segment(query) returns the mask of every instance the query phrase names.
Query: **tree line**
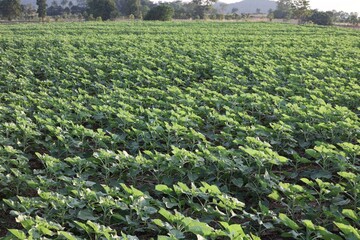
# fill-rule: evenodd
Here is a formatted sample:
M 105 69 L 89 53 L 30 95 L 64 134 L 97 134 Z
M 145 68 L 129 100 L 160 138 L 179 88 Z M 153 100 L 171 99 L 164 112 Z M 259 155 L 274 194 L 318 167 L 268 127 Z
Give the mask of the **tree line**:
M 345 13 L 347 12 L 332 10 L 334 11 L 320 11 L 316 9 L 310 9 L 310 5 L 309 0 L 278 0 L 276 10 L 272 11 L 273 10 L 269 11 L 269 18 L 284 19 L 298 19 L 300 23 L 306 23 L 311 22 L 320 25 L 331 25 L 336 22 L 350 23 L 357 26 L 360 22 L 360 18 L 356 12 L 350 13 Z
M 68 14 L 77 15 L 88 20 L 98 19 L 105 20 L 114 19 L 120 16 L 124 16 L 128 18 L 151 20 L 169 20 L 173 18 L 186 19 L 190 18 L 203 19 L 213 10 L 212 5 L 218 0 L 193 0 L 190 2 L 184 3 L 179 1 L 168 3 L 162 3 L 156 4 L 149 0 L 73 0 L 77 2 L 66 0 L 62 0 L 60 3 L 54 0 L 48 7 L 46 0 L 36 0 L 37 9 L 30 5 L 22 5 L 20 0 L 0 0 L 0 16 L 4 19 L 11 20 L 19 18 L 21 16 L 37 15 L 39 18 L 43 19 L 47 16 L 60 16 Z
M 237 19 L 248 18 L 250 14 L 237 14 L 239 9 L 233 9 L 230 14 L 225 15 L 213 8 L 213 4 L 218 0 L 193 0 L 189 2 L 184 2 L 180 0 L 169 2 L 161 2 L 156 4 L 150 0 L 62 0 L 59 2 L 55 0 L 48 6 L 46 0 L 36 0 L 37 9 L 30 5 L 22 5 L 20 0 L 0 0 L 0 16 L 5 19 L 10 20 L 18 18 L 22 16 L 26 19 L 36 16 L 43 20 L 47 15 L 56 18 L 69 16 L 87 20 L 104 20 L 115 19 L 121 16 L 132 19 L 157 20 L 167 21 L 173 18 L 178 19 L 204 19 L 208 18 L 215 19 Z M 356 13 L 349 13 L 334 11 L 324 12 L 310 9 L 309 0 L 278 0 L 276 10 L 270 10 L 267 17 L 271 20 L 274 19 L 298 19 L 299 23 L 312 22 L 316 24 L 326 25 L 330 25 L 334 22 L 348 22 L 354 24 L 360 23 L 360 19 Z M 257 15 L 261 9 L 257 9 Z

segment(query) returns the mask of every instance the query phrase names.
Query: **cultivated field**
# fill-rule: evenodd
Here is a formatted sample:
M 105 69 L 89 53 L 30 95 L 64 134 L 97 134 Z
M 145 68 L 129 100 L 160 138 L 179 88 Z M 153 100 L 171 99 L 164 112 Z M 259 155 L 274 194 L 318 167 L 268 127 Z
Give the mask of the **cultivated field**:
M 360 239 L 360 32 L 355 30 L 269 23 L 174 22 L 170 23 L 108 22 L 98 23 L 17 24 L 0 26 L 0 235 L 7 239 L 272 239 Z

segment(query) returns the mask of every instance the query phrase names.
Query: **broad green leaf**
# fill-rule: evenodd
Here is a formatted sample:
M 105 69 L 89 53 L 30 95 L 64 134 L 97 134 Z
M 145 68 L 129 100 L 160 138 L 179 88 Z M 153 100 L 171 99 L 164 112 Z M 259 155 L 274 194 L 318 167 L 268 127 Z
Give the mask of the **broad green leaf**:
M 327 179 L 331 179 L 332 175 L 331 172 L 324 170 L 317 170 L 319 171 L 314 171 L 313 174 L 312 172 L 310 177 L 313 179 L 318 179 L 322 178 Z
M 91 227 L 88 226 L 84 223 L 76 221 L 74 221 L 77 225 L 88 233 L 92 233 L 92 231 Z
M 312 222 L 311 220 L 302 220 L 302 222 L 306 228 L 310 230 L 315 231 L 315 226 Z
M 42 234 L 50 236 L 53 236 L 54 234 L 53 232 L 44 226 L 41 226 L 41 225 L 37 227 L 37 231 L 38 229 Z
M 360 218 L 359 217 L 354 210 L 348 209 L 343 209 L 342 212 L 342 214 L 350 218 L 356 222 L 360 222 Z
M 158 238 L 156 239 L 161 240 L 177 240 L 177 238 L 176 237 L 172 237 L 161 235 L 160 235 L 156 237 Z
M 314 158 L 318 158 L 320 155 L 318 152 L 313 149 L 307 149 L 305 150 L 306 154 L 307 154 L 312 157 Z
M 162 227 L 164 227 L 164 223 L 159 219 L 155 219 L 151 220 L 154 221 L 152 222 L 159 226 Z
M 155 191 L 156 189 L 157 191 L 169 194 L 170 193 L 174 191 L 170 188 L 168 186 L 159 184 L 160 185 L 156 185 L 155 187 Z
M 190 192 L 190 190 L 187 185 L 181 182 L 180 182 L 176 184 L 185 192 Z
M 320 233 L 323 238 L 323 239 L 328 240 L 342 240 L 344 239 L 339 236 L 330 232 L 326 229 L 325 228 L 320 226 L 316 226 L 316 230 Z
M 279 191 L 273 190 L 273 192 L 272 193 L 268 195 L 268 197 L 277 201 L 280 201 L 281 198 L 278 192 Z
M 242 178 L 236 178 L 232 180 L 232 183 L 236 186 L 240 188 L 243 186 L 244 182 Z
M 285 225 L 294 230 L 299 230 L 300 228 L 296 223 L 284 214 L 283 213 L 279 213 L 279 218 L 282 222 Z
M 333 223 L 346 235 L 344 236 L 352 237 L 350 236 L 355 236 L 356 239 L 360 239 L 360 231 L 352 226 L 351 225 L 347 225 L 343 223 L 335 222 Z
M 77 238 L 70 233 L 68 232 L 63 231 L 59 231 L 58 234 L 64 236 L 66 239 L 71 240 L 76 240 L 79 238 Z
M 27 238 L 26 234 L 22 231 L 17 229 L 9 229 L 9 232 L 19 239 L 22 240 L 28 239 Z
M 261 240 L 261 238 L 251 233 L 250 232 L 251 238 L 253 240 Z
M 315 184 L 314 182 L 309 180 L 310 179 L 304 178 L 299 179 L 306 184 L 312 187 L 316 185 Z
M 338 176 L 339 175 L 344 178 L 351 181 L 352 180 L 356 179 L 356 174 L 355 174 L 351 172 L 338 172 Z
M 80 210 L 77 215 L 78 218 L 82 220 L 90 220 L 94 221 L 98 219 L 98 217 L 95 217 L 91 211 L 87 209 L 82 209 L 84 210 Z
M 163 208 L 160 208 L 159 212 L 158 210 L 159 214 L 160 214 L 166 219 L 169 221 L 172 221 L 174 218 L 174 216 L 168 211 Z

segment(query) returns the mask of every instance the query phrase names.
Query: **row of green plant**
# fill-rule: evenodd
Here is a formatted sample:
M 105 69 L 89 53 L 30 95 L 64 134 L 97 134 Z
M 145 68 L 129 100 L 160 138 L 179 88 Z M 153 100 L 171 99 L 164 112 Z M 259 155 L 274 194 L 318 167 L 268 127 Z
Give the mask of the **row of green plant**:
M 360 107 L 359 74 L 360 60 L 359 32 L 345 29 L 258 23 L 223 23 L 185 22 L 164 23 L 125 22 L 121 23 L 63 23 L 40 25 L 18 25 L 0 26 L 0 166 L 0 192 L 1 216 L 10 215 L 13 222 L 0 218 L 0 232 L 5 231 L 4 239 L 256 239 L 281 238 L 310 239 L 360 239 L 359 206 Z

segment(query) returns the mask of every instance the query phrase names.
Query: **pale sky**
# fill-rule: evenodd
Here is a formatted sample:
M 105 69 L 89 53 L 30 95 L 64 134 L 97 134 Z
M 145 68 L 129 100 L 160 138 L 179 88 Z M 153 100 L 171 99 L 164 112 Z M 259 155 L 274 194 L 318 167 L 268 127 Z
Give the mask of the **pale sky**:
M 321 10 L 334 10 L 332 9 L 338 10 L 342 10 L 348 12 L 359 12 L 360 14 L 360 0 L 310 0 L 311 6 L 313 8 L 317 8 Z
M 317 9 L 325 11 L 330 10 L 334 10 L 340 11 L 340 10 L 348 12 L 356 12 L 360 13 L 360 0 L 310 0 L 311 8 L 313 9 Z M 231 3 L 235 2 L 239 2 L 241 0 L 217 0 L 220 2 Z M 164 1 L 174 1 L 172 0 L 161 0 Z M 182 0 L 185 1 L 190 1 L 188 0 Z

